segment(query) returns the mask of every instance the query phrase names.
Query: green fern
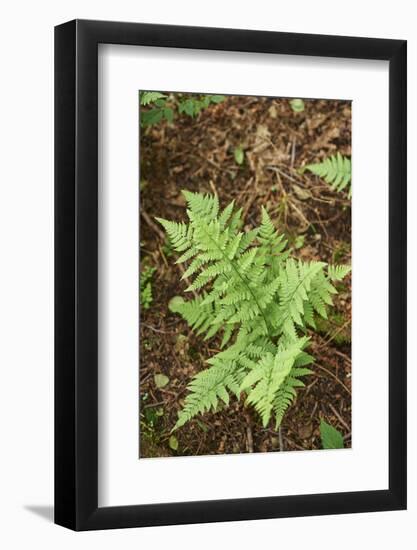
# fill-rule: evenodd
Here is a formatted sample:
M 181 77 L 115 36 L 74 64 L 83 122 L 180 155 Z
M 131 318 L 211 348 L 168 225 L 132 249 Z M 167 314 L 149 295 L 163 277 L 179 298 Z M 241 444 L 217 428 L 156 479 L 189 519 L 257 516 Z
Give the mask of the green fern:
M 186 99 L 179 102 L 178 109 L 179 114 L 184 113 L 191 117 L 197 116 L 202 109 L 208 108 L 211 103 L 216 104 L 221 103 L 225 98 L 221 95 L 203 95 L 198 98 L 196 97 L 190 97 Z
M 343 264 L 339 265 L 329 265 L 328 269 L 328 273 L 331 280 L 336 281 L 340 281 L 351 271 L 351 267 L 347 265 L 341 265 Z
M 344 441 L 342 433 L 322 419 L 320 423 L 320 433 L 322 445 L 323 449 L 344 449 Z
M 315 327 L 315 316 L 327 317 L 327 307 L 332 306 L 332 296 L 337 292 L 331 281 L 342 279 L 350 270 L 350 266 L 329 266 L 323 262 L 305 262 L 289 257 L 285 238 L 277 232 L 266 210 L 262 207 L 260 227 L 243 232 L 242 209 L 236 209 L 233 201 L 221 212 L 217 196 L 197 194 L 183 191 L 187 204 L 188 223 L 180 223 L 157 218 L 168 234 L 172 247 L 179 255 L 177 263 L 187 263 L 183 278 L 191 281 L 186 291 L 199 292 L 199 297 L 187 301 L 179 296 L 170 301 L 170 310 L 181 315 L 198 334 L 205 334 L 206 340 L 219 332 L 223 335 L 222 351 L 207 360 L 209 367 L 195 376 L 188 387 L 189 391 L 174 430 L 195 416 L 217 408 L 220 401 L 227 405 L 231 394 L 242 398 L 259 413 L 263 425 L 267 426 L 273 415 L 277 428 L 296 394 L 296 388 L 304 385 L 300 378 L 312 372 L 304 367 L 314 360 L 304 349 L 309 343 L 305 335 L 307 325 Z
M 179 95 L 180 99 L 176 99 L 175 95 L 170 97 L 158 91 L 142 91 L 140 94 L 140 107 L 150 107 L 141 110 L 141 126 L 144 128 L 157 124 L 163 120 L 172 122 L 176 111 L 180 114 L 184 114 L 194 118 L 203 110 L 207 108 L 212 104 L 218 104 L 224 101 L 225 97 L 221 95 L 205 95 L 197 96 L 188 94 L 184 99 L 180 93 Z
M 351 160 L 348 158 L 343 156 L 338 152 L 337 154 L 329 157 L 320 163 L 306 165 L 300 169 L 301 173 L 307 170 L 316 175 L 324 179 L 330 185 L 332 190 L 338 191 L 342 191 L 348 187 L 348 194 L 351 195 L 351 190 L 350 186 L 351 180 Z
M 267 352 L 249 372 L 245 377 L 240 386 L 240 391 L 247 391 L 247 396 L 246 403 L 253 405 L 260 415 L 262 419 L 263 426 L 266 427 L 269 421 L 274 404 L 278 396 L 278 391 L 290 374 L 295 362 L 307 340 L 308 339 L 304 338 L 288 345 L 280 345 L 278 350 L 274 356 L 271 352 Z
M 176 428 L 180 427 L 197 414 L 206 412 L 211 409 L 216 410 L 221 399 L 227 406 L 229 403 L 229 390 L 237 395 L 238 386 L 237 382 L 232 372 L 229 372 L 220 365 L 214 365 L 214 366 L 201 372 L 194 377 L 193 381 L 189 384 L 188 388 L 190 392 L 186 399 L 184 408 L 182 410 L 175 427 Z
M 152 277 L 157 268 L 146 265 L 141 271 L 140 278 L 140 304 L 143 309 L 149 309 L 153 300 L 152 289 Z
M 144 106 L 155 102 L 160 99 L 165 99 L 167 96 L 159 92 L 151 91 L 146 92 L 145 90 L 145 92 L 141 92 L 140 97 L 140 104 Z
M 221 323 L 213 323 L 213 317 L 215 317 L 214 303 L 204 303 L 204 295 L 193 300 L 185 301 L 182 297 L 178 296 L 174 297 L 170 302 L 168 306 L 171 312 L 180 314 L 187 322 L 192 329 L 198 334 L 206 333 L 205 339 L 208 339 L 215 335 L 222 326 Z
M 283 382 L 274 399 L 273 406 L 275 417 L 275 430 L 279 427 L 286 411 L 293 401 L 296 396 L 296 387 L 304 387 L 304 382 L 299 378 L 313 373 L 313 371 L 307 368 L 301 368 L 297 367 L 297 359 L 295 365 Z M 314 358 L 306 354 L 309 363 L 313 362 Z M 300 359 L 303 356 L 299 356 Z

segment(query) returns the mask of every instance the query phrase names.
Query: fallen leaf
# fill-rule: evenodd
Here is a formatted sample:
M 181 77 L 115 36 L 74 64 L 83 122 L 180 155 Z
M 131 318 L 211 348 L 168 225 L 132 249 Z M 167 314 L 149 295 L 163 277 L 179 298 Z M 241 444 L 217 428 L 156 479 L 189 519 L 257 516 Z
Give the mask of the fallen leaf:
M 304 101 L 301 99 L 294 99 L 290 101 L 290 105 L 293 111 L 297 113 L 302 112 L 304 111 L 305 107 Z
M 329 424 L 322 420 L 321 419 L 320 427 L 320 431 L 323 449 L 339 449 L 344 447 L 344 443 L 342 434 L 335 428 Z
M 234 148 L 234 157 L 235 161 L 238 165 L 242 165 L 244 160 L 244 152 L 241 146 Z
M 307 200 L 311 198 L 312 196 L 311 192 L 309 190 L 301 188 L 301 187 L 296 184 L 293 184 L 292 188 L 297 197 L 301 200 Z
M 278 449 L 279 447 L 279 437 L 277 436 L 272 436 L 271 439 L 271 444 L 273 449 Z
M 275 105 L 272 105 L 268 110 L 270 117 L 274 119 L 277 118 L 278 112 L 278 111 Z
M 171 435 L 171 437 L 169 439 L 169 446 L 172 450 L 177 451 L 179 446 L 177 438 L 173 435 Z
M 155 374 L 154 377 L 155 384 L 158 388 L 162 388 L 166 386 L 169 382 L 169 378 L 166 375 L 162 374 Z

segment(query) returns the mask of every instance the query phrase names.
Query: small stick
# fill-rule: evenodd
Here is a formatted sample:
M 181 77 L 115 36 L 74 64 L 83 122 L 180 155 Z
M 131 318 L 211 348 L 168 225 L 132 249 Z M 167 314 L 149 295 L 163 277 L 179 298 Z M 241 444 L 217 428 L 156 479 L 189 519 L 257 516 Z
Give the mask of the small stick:
M 176 332 L 170 332 L 159 329 L 156 328 L 143 322 L 142 321 L 141 325 L 149 329 L 154 332 L 164 334 L 176 334 Z
M 317 224 L 318 222 L 321 226 L 322 227 L 327 239 L 329 238 L 329 236 L 326 228 L 325 225 L 321 219 L 321 218 L 318 211 L 315 211 L 316 214 L 318 218 Z
M 350 357 L 344 353 L 340 351 L 335 348 L 331 348 L 332 352 L 338 355 L 344 359 L 350 364 L 352 363 L 352 361 Z M 321 349 L 323 347 L 323 343 L 324 339 L 325 338 L 319 337 L 320 342 L 321 342 L 319 346 L 317 346 L 317 349 Z
M 346 423 L 335 408 L 330 402 L 329 405 L 329 406 L 335 415 L 344 427 L 348 430 L 350 430 L 350 426 Z
M 294 441 L 289 439 L 290 438 L 286 438 L 287 442 L 288 442 L 293 445 L 298 449 L 302 451 L 303 451 L 307 450 L 302 446 L 298 444 Z
M 291 161 L 291 167 L 293 170 L 295 160 L 296 142 L 296 137 L 294 136 L 292 143 Z
M 218 195 L 216 188 L 212 179 L 210 179 L 209 182 L 209 184 L 213 192 L 217 197 Z
M 176 393 L 173 391 L 162 388 L 158 388 L 158 392 L 159 391 L 166 394 L 173 395 L 176 399 L 180 394 L 181 393 Z
M 334 353 L 345 359 L 350 365 L 352 362 L 351 358 L 347 355 L 346 354 L 335 349 L 332 349 L 332 353 Z
M 143 405 L 142 405 L 141 409 L 146 409 L 156 407 L 162 405 L 163 405 L 167 402 L 165 401 L 160 401 L 158 402 L 151 403 Z
M 294 209 L 299 216 L 302 221 L 306 224 L 307 228 L 310 226 L 310 222 L 305 216 L 299 208 L 295 205 L 293 200 L 289 201 L 288 200 L 289 205 Z
M 322 224 L 322 225 L 331 223 L 336 221 L 344 215 L 345 213 L 343 210 L 336 215 L 331 218 L 325 219 L 326 220 L 321 220 L 320 218 L 316 220 L 314 220 L 310 223 L 318 223 Z M 317 211 L 315 211 L 315 212 L 317 216 Z
M 253 438 L 251 426 L 251 421 L 249 413 L 245 413 L 246 420 L 247 422 L 246 432 L 248 451 L 250 453 L 254 453 Z
M 281 179 L 281 177 L 278 171 L 275 171 L 275 174 L 278 182 L 282 191 L 283 196 L 286 197 L 287 195 L 287 193 Z
M 160 237 L 163 242 L 165 238 L 165 237 L 164 233 L 159 228 L 156 224 L 149 216 L 144 210 L 140 213 L 144 220 L 153 231 Z
M 351 322 L 349 318 L 345 323 L 338 328 L 325 342 L 320 345 L 318 349 L 320 349 L 325 346 L 327 346 L 330 342 L 334 340 L 338 334 L 342 332 L 350 323 Z
M 307 386 L 305 393 L 306 397 L 308 395 L 312 387 L 318 382 L 318 378 L 315 378 L 312 383 Z
M 303 183 L 301 179 L 296 179 L 282 170 L 277 167 L 277 166 L 272 165 L 269 165 L 265 166 L 265 169 L 275 171 L 282 175 L 284 177 L 296 184 L 300 185 L 300 184 L 305 186 L 304 181 Z
M 247 437 L 248 451 L 249 453 L 253 453 L 254 452 L 253 443 L 253 439 L 251 427 L 248 425 L 246 429 Z
M 279 444 L 280 452 L 284 451 L 284 446 L 282 434 L 282 430 L 281 426 L 279 426 L 278 435 L 279 440 Z
M 316 411 L 318 406 L 318 402 L 316 401 L 312 411 L 310 415 L 310 420 L 312 419 Z
M 329 375 L 335 379 L 345 390 L 350 396 L 351 394 L 351 392 L 347 386 L 334 374 L 330 371 L 324 367 L 316 363 L 315 362 L 315 366 L 316 366 L 327 373 Z
M 158 247 L 162 258 L 167 268 L 169 268 L 169 266 L 165 255 L 161 246 L 159 244 L 159 247 Z

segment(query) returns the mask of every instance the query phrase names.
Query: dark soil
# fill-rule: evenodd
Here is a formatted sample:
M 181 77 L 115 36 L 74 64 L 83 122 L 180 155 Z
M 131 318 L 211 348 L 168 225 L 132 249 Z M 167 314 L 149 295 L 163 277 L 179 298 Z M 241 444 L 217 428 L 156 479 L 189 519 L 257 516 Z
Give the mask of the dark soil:
M 181 273 L 162 230 L 154 221 L 155 216 L 176 220 L 185 220 L 185 206 L 181 190 L 218 193 L 222 207 L 234 199 L 244 210 L 244 219 L 249 227 L 259 222 L 261 205 L 265 206 L 281 232 L 285 233 L 296 255 L 306 260 L 318 259 L 331 262 L 351 263 L 351 210 L 348 194 L 332 192 L 325 182 L 308 173 L 299 174 L 298 167 L 323 159 L 336 152 L 351 156 L 351 105 L 347 101 L 306 100 L 304 112 L 294 113 L 287 99 L 278 99 L 228 96 L 223 103 L 210 106 L 195 119 L 180 114 L 171 124 L 163 122 L 141 131 L 141 271 L 148 265 L 156 268 L 152 278 L 153 300 L 149 308 L 141 310 L 140 341 L 140 396 L 141 422 L 140 457 L 276 451 L 321 449 L 319 426 L 321 417 L 342 432 L 346 448 L 351 445 L 351 364 L 350 341 L 351 299 L 350 278 L 340 285 L 333 314 L 319 325 L 319 332 L 311 332 L 312 341 L 309 351 L 317 359 L 312 367 L 314 374 L 306 378 L 306 387 L 300 389 L 296 400 L 284 417 L 280 437 L 273 429 L 263 429 L 255 414 L 235 400 L 227 409 L 197 417 L 175 433 L 179 449 L 172 449 L 169 440 L 191 378 L 206 366 L 204 361 L 218 350 L 219 342 L 214 339 L 208 342 L 192 333 L 185 322 L 168 310 L 168 303 L 172 297 L 183 294 L 186 284 L 180 280 Z M 236 163 L 233 152 L 236 147 L 243 147 L 246 159 L 241 166 Z M 158 389 L 154 377 L 157 373 L 169 377 L 169 384 Z

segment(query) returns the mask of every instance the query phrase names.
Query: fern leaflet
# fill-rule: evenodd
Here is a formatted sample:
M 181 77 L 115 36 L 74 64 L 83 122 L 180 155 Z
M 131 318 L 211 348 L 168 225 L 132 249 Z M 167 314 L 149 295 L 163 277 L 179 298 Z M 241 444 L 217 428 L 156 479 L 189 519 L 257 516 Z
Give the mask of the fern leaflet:
M 351 182 L 351 160 L 347 157 L 342 156 L 339 152 L 337 154 L 329 157 L 320 163 L 306 165 L 301 169 L 301 173 L 307 170 L 316 175 L 324 179 L 331 186 L 332 190 L 339 191 L 339 192 L 345 189 Z M 351 190 L 349 185 L 349 197 L 351 194 Z

